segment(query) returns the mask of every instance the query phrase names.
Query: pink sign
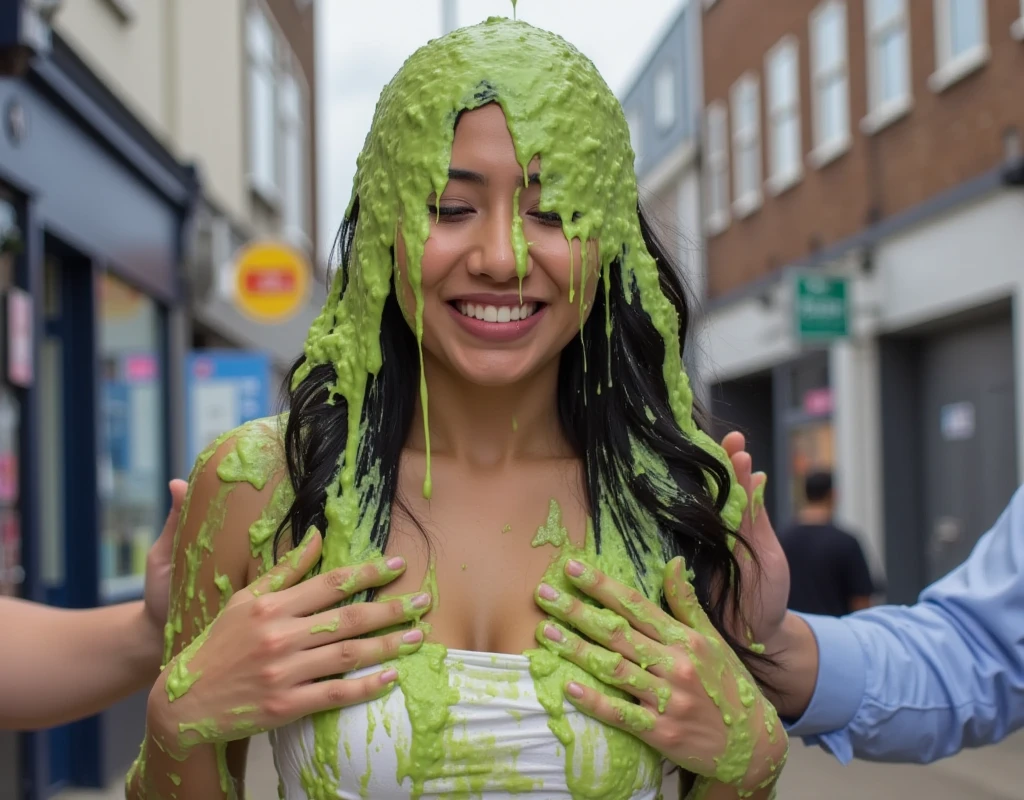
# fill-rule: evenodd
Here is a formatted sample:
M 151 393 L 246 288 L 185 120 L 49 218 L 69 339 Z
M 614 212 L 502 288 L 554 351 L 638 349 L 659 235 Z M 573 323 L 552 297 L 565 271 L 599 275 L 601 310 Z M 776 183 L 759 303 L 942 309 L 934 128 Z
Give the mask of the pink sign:
M 31 295 L 20 288 L 9 288 L 6 295 L 7 329 L 7 378 L 11 384 L 24 388 L 30 387 L 33 380 L 33 313 Z
M 829 388 L 822 388 L 808 391 L 804 396 L 803 403 L 805 413 L 816 416 L 822 416 L 830 414 L 833 410 L 833 391 Z
M 124 362 L 124 370 L 125 380 L 130 383 L 139 382 L 146 382 L 156 380 L 158 369 L 157 359 L 153 355 L 147 354 L 140 354 L 125 357 Z

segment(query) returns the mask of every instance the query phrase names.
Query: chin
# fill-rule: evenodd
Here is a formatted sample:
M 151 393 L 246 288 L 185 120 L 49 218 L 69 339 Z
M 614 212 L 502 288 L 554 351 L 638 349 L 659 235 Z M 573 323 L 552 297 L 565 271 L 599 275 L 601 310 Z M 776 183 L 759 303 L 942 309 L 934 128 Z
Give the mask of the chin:
M 540 370 L 543 364 L 525 353 L 491 353 L 467 354 L 450 360 L 454 372 L 467 382 L 481 387 L 493 387 L 512 386 L 526 379 Z

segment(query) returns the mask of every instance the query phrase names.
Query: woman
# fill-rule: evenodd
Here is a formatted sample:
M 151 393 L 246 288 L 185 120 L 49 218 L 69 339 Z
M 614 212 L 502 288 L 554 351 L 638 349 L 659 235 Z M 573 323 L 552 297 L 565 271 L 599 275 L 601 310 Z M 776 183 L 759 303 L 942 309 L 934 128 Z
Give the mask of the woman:
M 340 234 L 341 268 L 291 377 L 290 416 L 248 425 L 214 443 L 195 467 L 177 547 L 166 657 L 172 660 L 151 695 L 147 740 L 129 783 L 130 796 L 223 797 L 241 789 L 246 735 L 273 727 L 282 794 L 288 798 L 484 796 L 653 798 L 666 768 L 696 774 L 695 797 L 767 796 L 786 753 L 786 737 L 740 659 L 757 656 L 725 632 L 735 610 L 723 590 L 738 571 L 731 547 L 746 497 L 723 453 L 694 423 L 688 381 L 680 365 L 687 311 L 682 286 L 638 212 L 633 159 L 622 109 L 590 62 L 560 38 L 522 23 L 493 19 L 431 42 L 411 57 L 383 92 L 359 162 L 352 202 Z M 271 591 L 286 579 L 274 572 L 241 601 L 227 598 L 295 545 L 291 575 L 316 565 L 321 531 L 322 552 L 306 603 L 278 601 Z M 314 614 L 327 593 L 346 603 L 386 584 L 388 596 Z M 245 619 L 262 626 L 261 647 L 242 646 Z M 249 541 L 229 536 L 241 524 L 251 524 Z

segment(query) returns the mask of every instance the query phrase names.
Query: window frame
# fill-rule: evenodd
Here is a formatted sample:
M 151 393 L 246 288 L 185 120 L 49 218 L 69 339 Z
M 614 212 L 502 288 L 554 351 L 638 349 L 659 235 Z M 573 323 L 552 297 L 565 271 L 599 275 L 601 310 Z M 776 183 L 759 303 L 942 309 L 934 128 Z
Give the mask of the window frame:
M 285 238 L 305 247 L 311 247 L 310 235 L 312 212 L 310 200 L 312 150 L 310 144 L 310 131 L 311 109 L 309 85 L 297 57 L 291 52 L 289 68 L 280 71 L 281 82 L 291 80 L 294 84 L 297 95 L 296 117 L 290 119 L 280 102 L 277 106 L 276 122 L 278 129 L 278 179 L 280 187 L 280 208 L 282 229 Z M 284 169 L 287 164 L 286 146 L 289 128 L 296 129 L 301 152 L 301 173 L 299 199 L 299 212 L 297 224 L 290 220 L 289 195 Z
M 627 127 L 629 131 L 630 143 L 634 153 L 634 168 L 638 171 L 639 167 L 643 160 L 643 116 L 641 108 L 636 107 L 626 112 Z
M 793 35 L 787 35 L 778 41 L 768 52 L 765 57 L 765 99 L 768 136 L 768 150 L 769 174 L 766 182 L 770 191 L 776 196 L 800 181 L 803 175 L 803 145 L 800 82 L 800 52 L 798 38 Z M 788 119 L 795 118 L 795 133 L 796 157 L 790 169 L 783 171 L 776 162 L 776 138 L 779 134 L 778 123 L 780 119 Z M 774 72 L 777 67 L 777 59 L 784 56 L 793 58 L 792 89 L 792 102 L 784 107 L 775 107 L 778 99 L 775 95 Z
M 279 119 L 280 32 L 276 28 L 270 12 L 263 3 L 257 0 L 247 5 L 245 23 L 245 47 L 247 96 L 246 119 L 247 147 L 247 180 L 250 187 L 262 200 L 276 210 L 281 202 Z M 253 97 L 255 89 L 254 74 L 259 71 L 265 71 L 269 68 L 271 90 L 272 123 L 268 128 L 254 118 L 257 112 Z M 256 132 L 259 128 L 264 130 L 263 135 L 271 136 L 270 149 L 272 162 L 268 174 L 264 175 L 258 163 Z M 270 48 L 269 61 L 265 54 L 256 52 L 252 35 L 253 19 L 256 15 L 260 18 L 269 36 Z
M 935 70 L 928 78 L 929 89 L 937 93 L 943 91 L 982 67 L 989 61 L 991 53 L 988 37 L 988 23 L 987 0 L 973 0 L 978 16 L 978 28 L 981 35 L 979 42 L 960 53 L 953 54 L 952 0 L 933 0 L 934 12 L 935 52 Z
M 729 170 L 730 160 L 730 136 L 728 103 L 724 100 L 720 99 L 708 104 L 705 110 L 704 127 L 705 151 L 705 172 L 704 191 L 706 208 L 705 219 L 705 228 L 708 235 L 712 236 L 728 228 L 731 220 L 731 209 L 730 202 L 731 190 Z M 713 182 L 718 182 L 721 189 L 722 205 L 717 208 L 711 208 L 711 200 L 714 196 L 711 187 Z M 712 136 L 712 124 L 717 125 L 717 136 Z
M 1020 13 L 1018 18 L 1011 23 L 1010 32 L 1012 38 L 1018 41 L 1024 42 L 1024 0 L 1020 0 Z
M 868 113 L 861 121 L 861 128 L 864 133 L 874 134 L 906 115 L 913 108 L 912 45 L 912 28 L 909 15 L 908 0 L 897 0 L 900 5 L 899 13 L 884 27 L 877 24 L 874 19 L 877 0 L 866 0 L 865 11 L 865 23 L 868 96 Z M 885 32 L 896 26 L 903 28 L 906 44 L 902 60 L 905 79 L 905 90 L 903 95 L 883 102 L 879 97 L 882 73 L 877 57 L 876 41 Z
M 822 0 L 810 15 L 808 31 L 813 147 L 808 159 L 819 169 L 834 160 L 847 151 L 852 143 L 851 128 L 848 10 L 846 0 Z M 842 53 L 836 64 L 830 65 L 828 69 L 821 68 L 816 54 L 818 50 L 817 42 L 821 34 L 818 26 L 828 13 L 838 14 L 841 30 Z M 846 116 L 844 128 L 826 140 L 823 129 L 824 88 L 832 86 L 837 80 L 842 86 L 841 92 Z
M 730 88 L 730 105 L 731 129 L 730 134 L 733 187 L 732 214 L 738 219 L 745 218 L 759 209 L 763 201 L 762 185 L 764 168 L 762 148 L 760 82 L 759 76 L 754 71 L 747 71 L 736 80 Z M 738 113 L 739 104 L 743 99 L 743 91 L 748 91 L 753 106 L 751 116 L 752 123 L 750 130 L 738 130 L 736 122 L 742 115 Z M 739 155 L 749 149 L 754 155 L 755 171 L 751 178 L 749 187 L 744 183 L 743 166 L 745 162 Z

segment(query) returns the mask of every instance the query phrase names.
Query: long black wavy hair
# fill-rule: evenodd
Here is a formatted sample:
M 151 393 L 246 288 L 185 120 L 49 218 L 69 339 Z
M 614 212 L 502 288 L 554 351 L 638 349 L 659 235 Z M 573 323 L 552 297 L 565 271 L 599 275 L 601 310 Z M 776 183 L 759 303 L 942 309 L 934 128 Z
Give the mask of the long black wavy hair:
M 717 458 L 684 435 L 673 416 L 661 371 L 666 345 L 641 305 L 637 289 L 627 294 L 618 260 L 608 271 L 613 332 L 610 341 L 605 332 L 605 295 L 599 289 L 581 337 L 574 337 L 561 354 L 558 378 L 558 413 L 566 438 L 583 464 L 585 497 L 600 549 L 604 515 L 598 513 L 599 502 L 610 511 L 610 521 L 621 534 L 639 575 L 643 554 L 661 546 L 668 558 L 681 554 L 695 574 L 694 589 L 711 622 L 749 666 L 768 660 L 731 636 L 725 619 L 741 619 L 738 564 L 727 542 L 729 532 L 720 515 L 730 489 L 730 473 Z M 388 542 L 392 505 L 416 521 L 398 490 L 399 460 L 413 421 L 417 399 L 419 362 L 416 339 L 400 310 L 394 287 L 383 308 L 380 338 L 383 361 L 380 371 L 368 381 L 362 413 L 366 434 L 360 443 L 356 481 L 379 463 L 380 491 L 363 493 L 361 513 L 373 515 L 372 541 L 382 552 Z M 335 372 L 332 365 L 318 365 L 292 390 L 292 376 L 305 360 L 299 357 L 285 382 L 282 399 L 290 407 L 284 446 L 295 499 L 277 532 L 274 550 L 288 531 L 294 544 L 312 524 L 326 533 L 325 505 L 328 489 L 336 483 L 347 434 L 347 405 L 343 398 L 327 403 Z M 661 289 L 673 304 L 679 319 L 680 352 L 684 352 L 690 313 L 681 272 L 666 255 L 642 210 L 637 208 L 644 242 L 658 266 Z M 331 259 L 340 271 L 345 290 L 359 212 L 357 197 L 336 238 Z M 635 466 L 634 452 L 637 445 L 664 460 L 674 492 Z M 639 587 L 667 608 L 660 585 Z M 661 543 L 642 535 L 653 520 L 661 534 Z M 697 408 L 696 421 L 706 430 L 708 418 Z

